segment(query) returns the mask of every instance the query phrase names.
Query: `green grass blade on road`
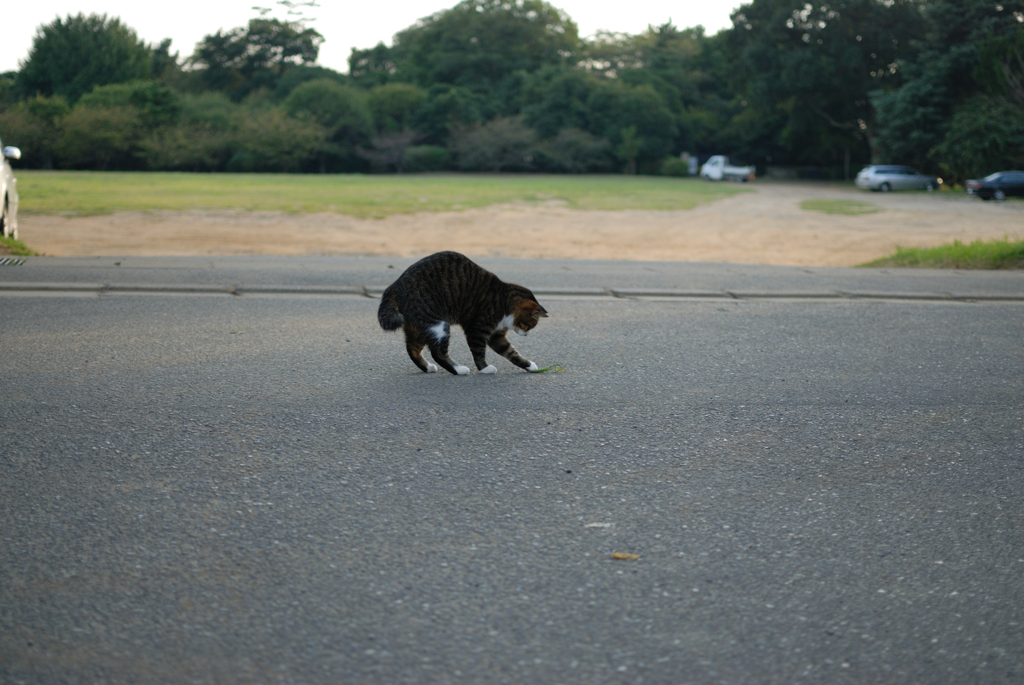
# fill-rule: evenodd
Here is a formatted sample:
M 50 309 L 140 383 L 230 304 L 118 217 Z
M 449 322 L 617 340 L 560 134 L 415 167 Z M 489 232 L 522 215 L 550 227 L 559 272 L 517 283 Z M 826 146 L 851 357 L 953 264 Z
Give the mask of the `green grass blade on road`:
M 120 211 L 178 211 L 201 210 L 274 211 L 290 213 L 337 213 L 363 218 L 379 218 L 422 211 L 455 211 L 498 204 L 554 205 L 583 210 L 683 210 L 746 191 L 731 186 L 669 177 L 456 174 L 390 175 L 210 174 L 162 172 L 84 172 L 19 170 L 20 211 L 26 215 L 37 214 L 76 216 L 108 214 Z
M 1024 269 L 1024 240 L 1013 241 L 1005 239 L 989 241 L 979 240 L 966 244 L 958 240 L 949 245 L 932 248 L 898 248 L 892 255 L 861 265 L 863 267 L 905 267 L 967 269 Z
M 817 211 L 829 214 L 848 215 L 859 215 L 875 213 L 880 211 L 878 207 L 869 203 L 855 200 L 839 199 L 812 199 L 802 201 L 800 204 L 801 209 L 812 211 Z

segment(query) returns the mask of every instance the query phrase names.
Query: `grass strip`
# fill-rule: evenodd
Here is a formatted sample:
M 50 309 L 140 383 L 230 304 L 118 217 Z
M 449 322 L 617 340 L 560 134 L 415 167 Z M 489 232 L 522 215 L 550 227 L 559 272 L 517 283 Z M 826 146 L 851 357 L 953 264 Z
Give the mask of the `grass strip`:
M 36 253 L 19 240 L 5 237 L 0 237 L 0 255 L 27 256 L 34 256 Z
M 19 170 L 20 211 L 24 214 L 83 216 L 109 214 L 120 211 L 173 211 L 208 210 L 269 211 L 292 213 L 336 213 L 362 218 L 380 218 L 423 211 L 455 211 L 508 203 L 539 206 L 552 205 L 584 210 L 683 210 L 749 190 L 723 184 L 709 184 L 698 180 L 667 177 L 598 175 L 576 176 L 565 175 L 433 174 L 373 175 L 229 174 L 154 172 L 99 172 Z
M 870 203 L 856 200 L 834 199 L 813 199 L 811 200 L 805 200 L 800 203 L 800 207 L 805 210 L 822 212 L 827 214 L 840 215 L 851 215 L 851 216 L 875 213 L 881 210 Z
M 1024 269 L 1024 240 L 1011 240 L 1007 239 L 986 241 L 980 239 L 966 244 L 956 239 L 952 244 L 931 248 L 898 248 L 892 255 L 860 265 L 864 267 L 904 267 L 966 269 Z

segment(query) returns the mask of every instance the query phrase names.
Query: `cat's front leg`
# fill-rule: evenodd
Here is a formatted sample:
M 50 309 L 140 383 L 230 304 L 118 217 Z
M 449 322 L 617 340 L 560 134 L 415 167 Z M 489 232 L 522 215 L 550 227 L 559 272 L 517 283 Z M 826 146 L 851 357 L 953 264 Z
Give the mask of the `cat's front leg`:
M 479 373 L 484 374 L 493 374 L 497 371 L 496 367 L 488 363 L 486 359 L 487 339 L 487 334 L 473 328 L 472 332 L 467 331 L 466 335 L 467 343 L 472 354 Z
M 504 357 L 514 364 L 528 371 L 535 371 L 539 369 L 536 364 L 522 357 L 515 349 L 508 340 L 506 336 L 506 331 L 500 331 L 493 334 L 488 341 L 488 345 L 497 353 Z

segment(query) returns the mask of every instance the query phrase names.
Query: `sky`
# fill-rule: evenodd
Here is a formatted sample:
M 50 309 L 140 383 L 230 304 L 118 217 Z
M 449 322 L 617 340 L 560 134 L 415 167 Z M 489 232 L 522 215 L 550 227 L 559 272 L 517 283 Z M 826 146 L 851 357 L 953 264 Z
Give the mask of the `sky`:
M 166 38 L 172 38 L 171 50 L 186 58 L 205 35 L 243 25 L 258 14 L 253 5 L 275 8 L 271 16 L 286 18 L 285 10 L 271 0 L 179 0 L 171 3 L 152 3 L 133 0 L 24 0 L 5 4 L 0 16 L 4 32 L 0 36 L 0 72 L 15 70 L 27 56 L 38 27 L 70 14 L 105 14 L 116 17 L 135 30 L 143 41 L 154 45 Z M 319 54 L 319 65 L 347 72 L 347 60 L 352 47 L 369 48 L 382 41 L 389 45 L 393 35 L 421 18 L 456 5 L 458 0 L 385 0 L 378 2 L 341 2 L 337 0 L 318 0 L 320 6 L 306 11 L 316 20 L 309 24 L 326 37 Z M 626 2 L 601 2 L 597 0 L 556 0 L 550 3 L 568 13 L 584 37 L 606 30 L 635 34 L 670 20 L 680 28 L 703 25 L 709 35 L 731 25 L 729 14 L 742 3 L 738 0 L 630 0 Z

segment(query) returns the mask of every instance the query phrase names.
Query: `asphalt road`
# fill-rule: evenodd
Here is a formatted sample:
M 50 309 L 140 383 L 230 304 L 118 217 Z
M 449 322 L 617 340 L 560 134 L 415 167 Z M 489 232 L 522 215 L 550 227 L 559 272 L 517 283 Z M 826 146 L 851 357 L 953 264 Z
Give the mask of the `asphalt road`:
M 35 259 L 0 271 L 0 665 L 1 682 L 385 683 L 1020 683 L 1024 677 L 1024 345 L 1024 274 L 778 268 L 688 264 L 480 260 L 502 276 L 533 288 L 552 315 L 516 346 L 539 365 L 562 363 L 562 373 L 526 374 L 500 359 L 496 376 L 422 375 L 407 358 L 400 337 L 378 330 L 372 294 L 395 278 L 408 259 Z M 464 341 L 456 340 L 453 358 L 470 362 Z

